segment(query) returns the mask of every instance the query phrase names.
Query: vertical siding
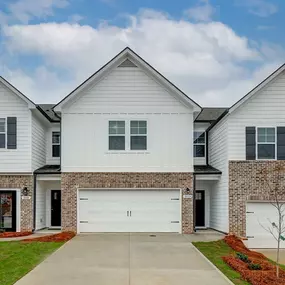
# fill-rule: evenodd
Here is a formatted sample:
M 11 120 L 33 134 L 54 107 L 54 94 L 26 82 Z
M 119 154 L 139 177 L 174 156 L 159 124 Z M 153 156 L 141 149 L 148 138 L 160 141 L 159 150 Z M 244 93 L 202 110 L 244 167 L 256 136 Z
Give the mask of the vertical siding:
M 60 124 L 54 123 L 47 129 L 46 134 L 46 164 L 51 165 L 59 165 L 60 163 L 60 158 L 58 158 L 52 157 L 52 132 L 59 132 L 60 130 Z
M 240 107 L 231 114 L 228 121 L 229 127 L 229 160 L 245 160 L 245 126 L 263 126 L 268 127 L 285 126 L 285 72 L 283 72 L 265 87 L 248 100 L 245 104 Z
M 210 209 L 211 214 L 210 217 L 210 227 L 221 231 L 228 232 L 228 226 L 229 228 L 228 219 L 228 196 L 229 198 L 228 191 L 228 128 L 227 121 L 228 120 L 224 119 L 213 128 L 209 133 L 209 164 L 214 167 L 222 171 L 222 174 L 220 180 L 214 183 L 211 190 Z
M 46 163 L 46 130 L 44 126 L 42 124 L 35 116 L 36 115 L 32 115 L 32 169 L 33 171 L 45 165 Z
M 45 183 L 38 180 L 37 185 L 36 206 L 36 230 L 38 230 L 46 227 L 46 192 Z
M 15 172 L 32 172 L 31 159 L 31 112 L 28 108 L 27 103 L 25 102 L 12 92 L 2 85 L 0 83 L 0 117 L 17 117 L 17 149 L 14 150 L 0 149 L 0 173 Z

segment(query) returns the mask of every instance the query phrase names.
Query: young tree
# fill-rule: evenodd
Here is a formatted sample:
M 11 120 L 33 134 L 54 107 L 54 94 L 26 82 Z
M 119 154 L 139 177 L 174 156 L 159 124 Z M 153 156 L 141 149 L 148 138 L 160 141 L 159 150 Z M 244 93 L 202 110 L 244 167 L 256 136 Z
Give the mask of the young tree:
M 279 269 L 280 247 L 281 240 L 285 240 L 283 236 L 285 233 L 285 201 L 284 197 L 285 195 L 284 180 L 285 168 L 281 166 L 276 166 L 272 171 L 268 170 L 265 168 L 261 171 L 261 175 L 263 176 L 265 184 L 268 187 L 269 199 L 273 207 L 276 209 L 277 213 L 276 220 L 272 221 L 268 218 L 269 224 L 265 225 L 260 224 L 266 231 L 270 233 L 277 242 L 276 263 L 276 274 L 279 278 Z

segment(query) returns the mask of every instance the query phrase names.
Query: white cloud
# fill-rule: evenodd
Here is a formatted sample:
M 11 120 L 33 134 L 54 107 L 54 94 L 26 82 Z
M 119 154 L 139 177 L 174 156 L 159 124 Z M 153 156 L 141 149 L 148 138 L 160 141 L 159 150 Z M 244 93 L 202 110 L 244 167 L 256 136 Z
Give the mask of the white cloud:
M 13 55 L 31 56 L 31 62 L 34 55 L 43 57 L 45 67 L 37 67 L 33 73 L 28 76 L 18 70 L 14 75 L 7 73 L 7 78 L 25 93 L 40 102 L 58 101 L 125 47 L 129 46 L 174 83 L 200 104 L 208 106 L 229 105 L 233 103 L 241 97 L 251 88 L 265 77 L 269 70 L 273 71 L 284 57 L 283 49 L 266 43 L 252 45 L 247 38 L 239 36 L 228 26 L 220 22 L 194 23 L 183 20 L 175 20 L 164 14 L 148 10 L 132 16 L 127 26 L 121 27 L 105 23 L 95 28 L 85 25 L 65 23 L 50 23 L 34 25 L 16 25 L 4 28 L 3 32 L 6 37 L 6 46 Z M 64 74 L 64 78 L 59 79 L 59 73 Z
M 70 16 L 69 15 L 68 19 L 70 23 L 77 23 L 81 22 L 84 18 L 84 17 L 78 14 L 75 14 Z
M 215 8 L 209 4 L 208 0 L 204 0 L 199 2 L 201 3 L 195 7 L 189 9 L 185 11 L 185 15 L 189 17 L 191 19 L 195 21 L 199 21 L 206 22 L 210 21 L 215 12 Z
M 237 5 L 239 5 L 247 7 L 250 13 L 260 17 L 268 17 L 278 12 L 278 6 L 272 3 L 271 4 L 269 0 L 237 0 Z
M 53 14 L 53 10 L 57 8 L 63 8 L 67 6 L 69 4 L 67 0 L 18 0 L 18 1 L 8 5 L 8 9 L 10 13 L 10 17 L 14 19 L 16 19 L 24 23 L 28 23 L 29 22 L 31 18 L 43 18 L 54 15 Z

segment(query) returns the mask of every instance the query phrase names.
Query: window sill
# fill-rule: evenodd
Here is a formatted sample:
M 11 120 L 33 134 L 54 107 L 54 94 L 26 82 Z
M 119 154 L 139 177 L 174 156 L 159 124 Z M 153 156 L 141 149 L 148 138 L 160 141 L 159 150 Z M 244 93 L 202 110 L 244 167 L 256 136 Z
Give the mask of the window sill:
M 146 155 L 151 153 L 148 151 L 108 151 L 104 153 L 110 155 L 115 154 L 133 154 Z

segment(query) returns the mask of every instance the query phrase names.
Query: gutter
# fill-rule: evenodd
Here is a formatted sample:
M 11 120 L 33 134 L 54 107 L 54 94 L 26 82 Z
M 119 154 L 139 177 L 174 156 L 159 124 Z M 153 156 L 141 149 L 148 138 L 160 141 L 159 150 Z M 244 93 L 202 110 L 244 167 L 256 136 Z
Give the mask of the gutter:
M 36 197 L 37 181 L 37 174 L 34 173 L 33 178 L 34 187 L 33 200 L 33 228 L 32 232 L 35 232 L 36 228 Z
M 193 173 L 193 229 L 195 233 L 196 231 L 196 175 L 197 174 Z

